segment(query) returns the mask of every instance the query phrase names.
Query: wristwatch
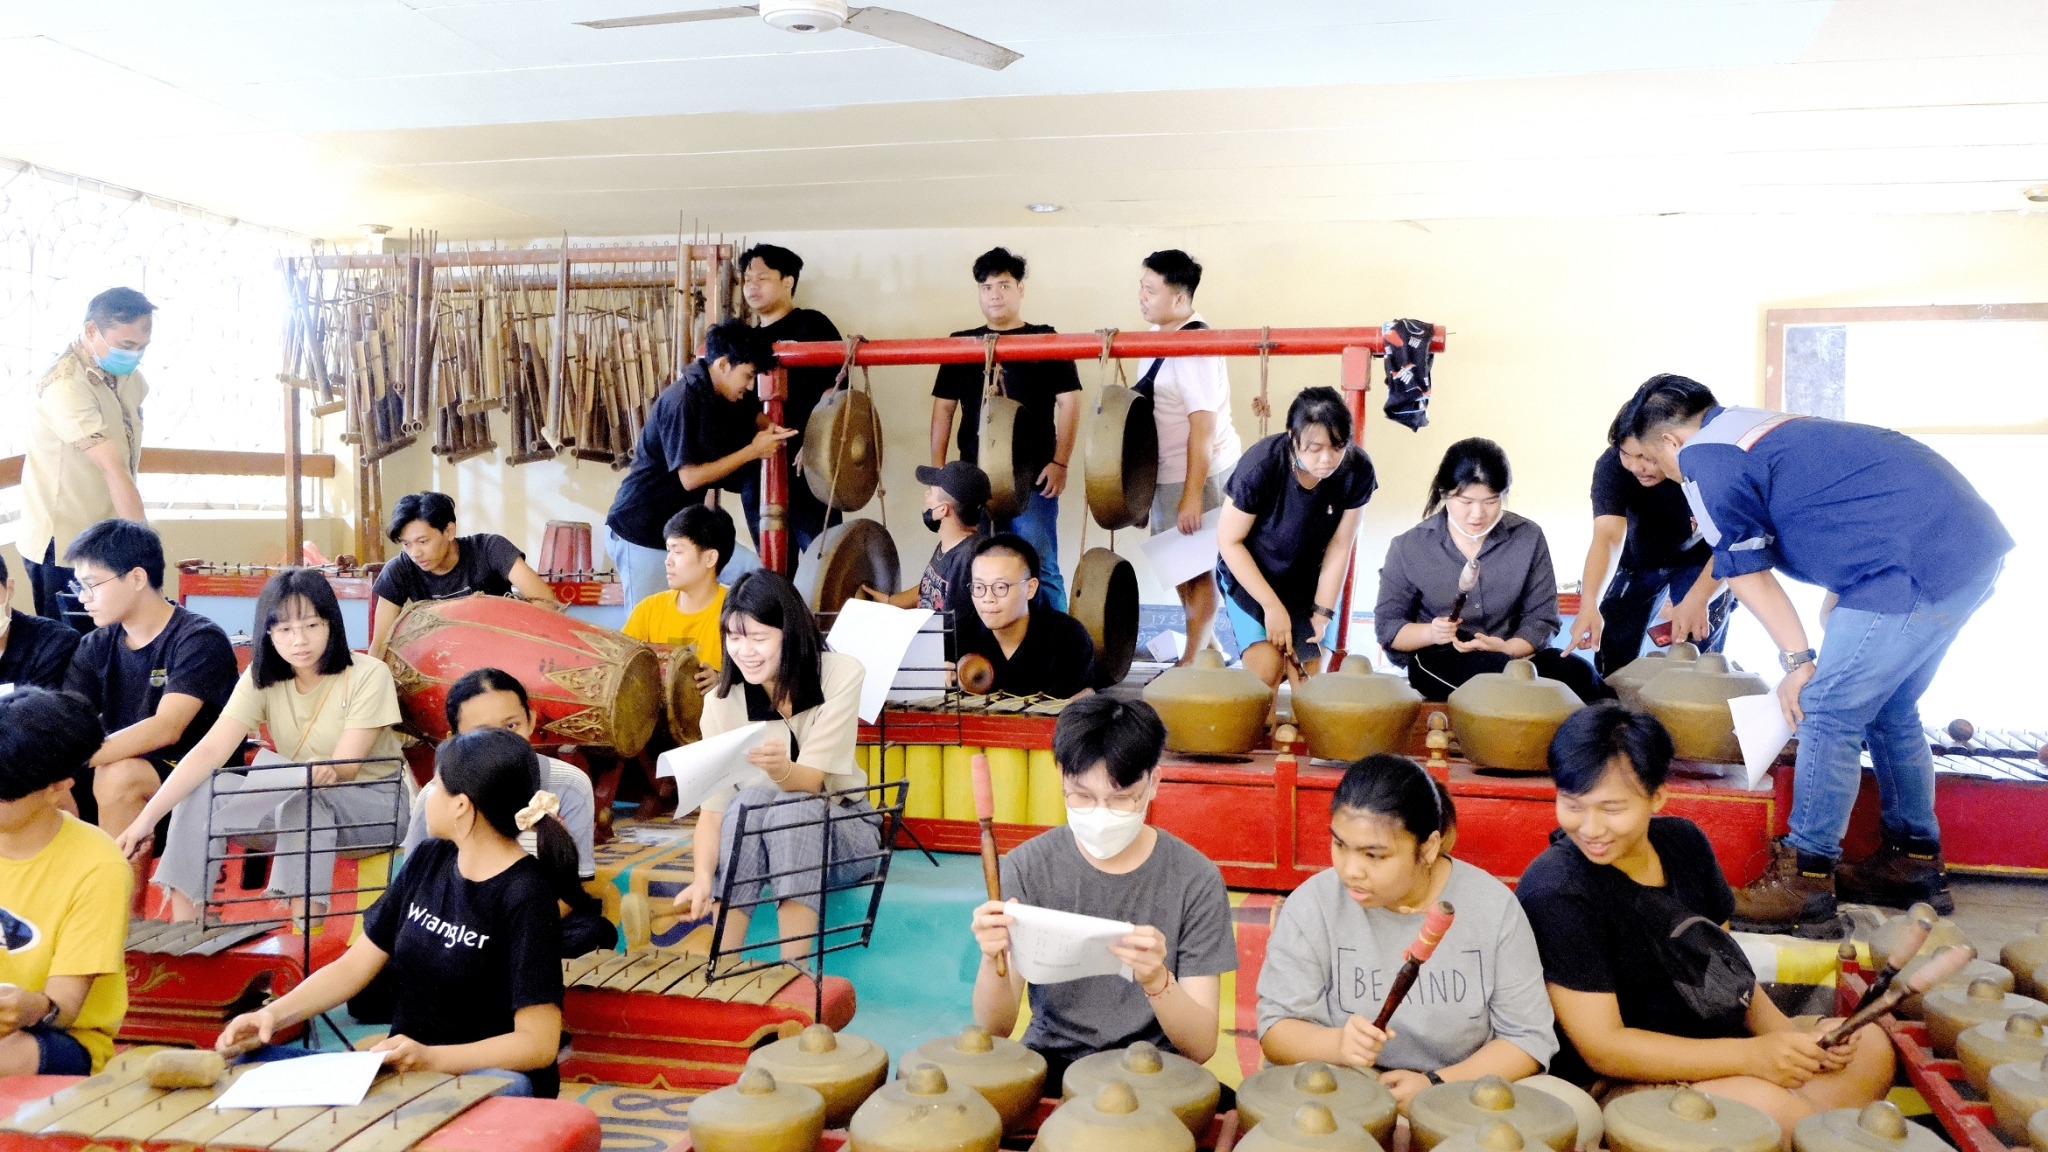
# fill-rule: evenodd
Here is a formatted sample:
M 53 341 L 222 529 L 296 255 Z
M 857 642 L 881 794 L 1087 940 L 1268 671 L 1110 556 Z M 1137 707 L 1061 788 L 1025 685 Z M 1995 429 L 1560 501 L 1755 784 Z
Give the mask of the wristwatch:
M 42 1017 L 37 1022 L 36 1026 L 47 1029 L 55 1026 L 60 1015 L 61 1007 L 55 1000 L 46 993 L 43 993 L 49 1007 Z
M 1435 1071 L 1428 1071 L 1424 1073 L 1430 1084 L 1434 1086 L 1443 1084 L 1444 1082 L 1439 1073 Z
M 1788 673 L 1803 665 L 1816 661 L 1817 654 L 1814 649 L 1808 648 L 1797 652 L 1781 652 L 1779 658 L 1782 669 Z

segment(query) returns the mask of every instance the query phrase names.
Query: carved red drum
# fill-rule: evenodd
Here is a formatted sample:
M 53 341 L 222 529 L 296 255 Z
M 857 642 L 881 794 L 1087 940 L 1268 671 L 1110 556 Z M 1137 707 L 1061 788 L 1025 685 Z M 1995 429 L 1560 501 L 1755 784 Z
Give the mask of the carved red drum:
M 449 735 L 444 711 L 449 690 L 465 673 L 493 666 L 512 674 L 524 684 L 538 720 L 534 743 L 546 745 L 570 744 L 608 748 L 625 757 L 639 753 L 651 736 L 663 710 L 660 662 L 652 648 L 612 631 L 516 600 L 481 595 L 446 601 L 414 601 L 405 606 L 395 624 L 385 658 L 397 683 L 402 711 L 410 728 L 436 742 Z

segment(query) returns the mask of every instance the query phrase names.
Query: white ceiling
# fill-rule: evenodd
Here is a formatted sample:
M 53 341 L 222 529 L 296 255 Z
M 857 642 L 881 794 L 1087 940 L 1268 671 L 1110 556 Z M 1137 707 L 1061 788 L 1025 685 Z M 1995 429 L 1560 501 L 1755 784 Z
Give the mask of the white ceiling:
M 727 230 L 1018 224 L 1027 199 L 1067 204 L 1057 223 L 1107 225 L 1593 213 L 2016 210 L 2019 186 L 2048 180 L 2048 5 L 2038 0 L 1297 0 L 896 0 L 895 6 L 1018 49 L 1025 58 L 998 74 L 842 31 L 806 38 L 749 19 L 596 32 L 575 21 L 715 5 L 713 0 L 14 0 L 0 5 L 0 152 L 301 230 L 337 236 L 366 221 L 438 227 L 448 236 L 645 233 L 672 229 L 679 212 Z

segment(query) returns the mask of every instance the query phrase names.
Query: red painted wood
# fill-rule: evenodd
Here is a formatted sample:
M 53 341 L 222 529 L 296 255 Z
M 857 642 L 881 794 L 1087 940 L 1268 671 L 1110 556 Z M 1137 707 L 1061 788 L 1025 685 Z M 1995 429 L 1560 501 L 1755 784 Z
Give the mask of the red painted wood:
M 2048 824 L 2048 782 L 1994 780 L 1940 771 L 1935 777 L 1935 807 L 1946 865 L 1952 870 L 2011 874 L 2048 875 L 2048 836 L 2015 834 L 2015 829 L 2036 829 Z M 1873 771 L 1865 770 L 1848 830 L 1842 842 L 1844 858 L 1857 859 L 1876 851 L 1880 845 L 1879 798 Z M 1776 770 L 1774 836 L 1786 832 L 1792 802 L 1794 774 L 1787 756 Z
M 1108 355 L 1121 359 L 1193 356 L 1257 356 L 1263 343 L 1271 356 L 1338 355 L 1358 346 L 1377 354 L 1384 351 L 1383 333 L 1377 325 L 1368 327 L 1289 328 L 1217 330 L 1123 331 L 1114 335 Z M 858 344 L 855 363 L 864 366 L 982 364 L 986 353 L 980 337 L 943 338 L 870 340 Z M 1035 360 L 1095 360 L 1103 354 L 1102 338 L 1092 333 L 1005 336 L 996 341 L 995 358 L 1000 362 Z M 783 367 L 837 367 L 845 363 L 846 346 L 838 341 L 776 343 L 777 360 Z M 1438 326 L 1430 347 L 1438 353 L 1445 349 L 1445 328 Z
M 764 567 L 785 576 L 793 576 L 795 567 L 786 520 L 790 480 L 789 453 L 785 444 L 778 444 L 762 469 L 760 507 L 760 558 Z M 779 367 L 758 378 L 757 388 L 764 405 L 764 414 L 770 424 L 780 425 L 783 418 L 783 403 L 786 396 L 786 372 Z
M 1879 1020 L 1893 1044 L 1899 1063 L 1951 1141 L 1961 1152 L 2012 1152 L 1995 1131 L 1995 1118 L 1989 1102 L 1965 1099 L 1957 1086 L 1968 1084 L 1960 1061 L 1937 1058 L 1930 1048 L 1925 1024 L 1918 1021 L 1902 1021 L 1889 1014 Z M 1836 1014 L 1847 1015 L 1866 990 L 1868 984 L 1859 969 L 1845 969 L 1838 980 Z

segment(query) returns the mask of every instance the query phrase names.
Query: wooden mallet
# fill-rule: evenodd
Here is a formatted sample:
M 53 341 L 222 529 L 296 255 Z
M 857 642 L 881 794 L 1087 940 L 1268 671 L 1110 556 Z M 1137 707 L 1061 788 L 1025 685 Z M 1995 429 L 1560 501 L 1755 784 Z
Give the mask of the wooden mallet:
M 1934 926 L 1931 919 L 1920 917 L 1912 922 L 1873 979 L 1868 989 L 1858 1003 L 1852 1016 L 1860 1012 L 1887 992 L 1903 967 L 1914 958 L 1925 943 Z
M 987 895 L 991 901 L 1002 900 L 997 845 L 993 829 L 994 801 L 990 766 L 985 755 L 976 754 L 970 761 L 975 810 L 980 829 L 980 849 Z M 998 977 L 1008 978 L 1006 955 L 998 954 L 993 960 Z
M 1882 995 L 1861 1007 L 1818 1042 L 1822 1048 L 1832 1048 L 1846 1040 L 1862 1027 L 1889 1011 L 1907 996 L 1923 993 L 1963 969 L 1975 957 L 1975 950 L 1966 945 L 1945 948 L 1939 951 L 1904 983 L 1895 982 Z
M 645 895 L 637 892 L 628 892 L 620 897 L 620 932 L 629 950 L 649 946 L 653 932 L 666 930 L 687 917 L 668 908 L 656 913 Z
M 1454 921 L 1455 909 L 1449 902 L 1438 901 L 1428 912 L 1416 939 L 1404 953 L 1404 961 L 1393 979 L 1388 996 L 1374 1024 L 1376 1028 L 1384 1031 L 1394 1013 L 1411 989 L 1421 967 L 1430 957 Z

